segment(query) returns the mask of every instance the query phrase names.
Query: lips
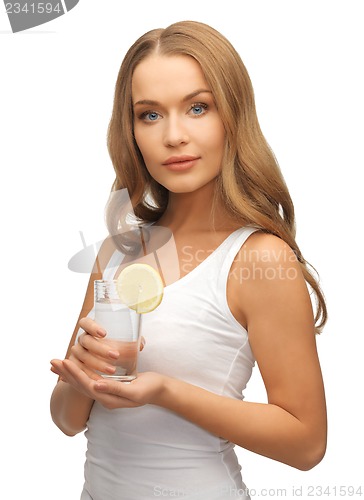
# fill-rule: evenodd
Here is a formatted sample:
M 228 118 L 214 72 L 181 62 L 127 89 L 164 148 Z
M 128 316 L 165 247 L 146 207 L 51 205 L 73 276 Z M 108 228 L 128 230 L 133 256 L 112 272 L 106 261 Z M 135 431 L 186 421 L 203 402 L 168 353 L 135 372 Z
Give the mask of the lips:
M 184 155 L 182 156 L 173 156 L 164 161 L 162 164 L 170 170 L 175 171 L 181 171 L 186 170 L 193 167 L 199 159 L 199 157 L 192 156 L 188 155 Z

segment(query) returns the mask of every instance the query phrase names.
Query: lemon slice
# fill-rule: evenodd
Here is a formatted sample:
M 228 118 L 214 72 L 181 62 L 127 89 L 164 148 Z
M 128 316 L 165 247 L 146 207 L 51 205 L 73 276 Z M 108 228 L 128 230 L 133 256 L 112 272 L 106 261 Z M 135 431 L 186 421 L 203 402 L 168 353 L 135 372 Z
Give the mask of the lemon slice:
M 141 314 L 153 311 L 162 301 L 164 288 L 162 280 L 159 273 L 150 265 L 142 263 L 135 263 L 124 268 L 118 276 L 116 285 L 118 294 L 122 302 L 126 304 L 130 308 Z

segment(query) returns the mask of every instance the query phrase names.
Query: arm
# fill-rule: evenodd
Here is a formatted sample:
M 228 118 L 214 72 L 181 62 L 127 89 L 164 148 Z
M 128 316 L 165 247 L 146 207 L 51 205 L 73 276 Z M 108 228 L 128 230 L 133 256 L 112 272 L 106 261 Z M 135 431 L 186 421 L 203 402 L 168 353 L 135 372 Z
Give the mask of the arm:
M 249 450 L 303 470 L 308 470 L 317 464 L 324 456 L 326 444 L 326 410 L 323 383 L 316 348 L 312 307 L 306 284 L 294 254 L 284 242 L 275 236 L 256 233 L 248 239 L 240 258 L 236 259 L 234 266 L 240 267 L 244 266 L 246 279 L 241 282 L 234 276 L 241 276 L 240 272 L 232 273 L 228 285 L 228 301 L 234 315 L 248 329 L 250 343 L 260 369 L 267 392 L 268 404 L 241 401 L 218 395 L 176 379 L 144 373 L 128 386 L 107 381 L 94 382 L 94 391 L 103 392 L 105 397 L 104 404 L 108 407 L 127 407 L 150 403 L 159 405 L 175 412 L 212 433 Z M 250 255 L 249 249 L 254 250 Z
M 251 236 L 244 247 L 245 258 L 237 259 L 234 265 L 249 271 L 242 274 L 250 277 L 242 282 L 235 278 L 243 275 L 239 272 L 232 274 L 228 286 L 228 300 L 233 313 L 248 328 L 250 344 L 258 364 L 267 392 L 268 404 L 244 402 L 218 396 L 176 380 L 168 380 L 159 404 L 174 411 L 204 428 L 249 450 L 285 463 L 302 470 L 310 469 L 322 459 L 326 446 L 326 410 L 323 383 L 315 344 L 314 321 L 310 297 L 298 263 L 292 250 L 281 240 L 275 236 L 256 233 Z
M 77 390 L 75 386 L 63 381 L 60 377 L 54 389 L 51 397 L 50 408 L 52 418 L 55 424 L 67 435 L 72 436 L 84 430 L 94 401 L 92 397 L 84 391 Z M 79 323 L 80 319 L 86 317 L 93 308 L 94 296 L 94 280 L 102 278 L 101 271 L 107 264 L 114 248 L 112 244 L 109 240 L 105 240 L 97 257 L 94 268 L 91 274 L 82 308 L 67 351 L 66 358 L 70 358 L 73 347 L 79 327 Z M 55 361 L 56 365 L 61 366 L 62 361 Z
M 59 380 L 53 391 L 51 399 L 51 414 L 53 421 L 62 432 L 69 436 L 73 436 L 84 430 L 93 404 L 94 400 L 76 390 L 73 386 L 66 382 Z

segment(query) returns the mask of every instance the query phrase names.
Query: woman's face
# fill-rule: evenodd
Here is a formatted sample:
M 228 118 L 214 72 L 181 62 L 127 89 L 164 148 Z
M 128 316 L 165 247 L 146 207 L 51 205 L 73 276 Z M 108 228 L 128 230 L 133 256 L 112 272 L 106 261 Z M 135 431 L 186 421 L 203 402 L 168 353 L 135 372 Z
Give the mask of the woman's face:
M 162 56 L 153 54 L 142 61 L 135 69 L 132 84 L 132 94 L 134 114 L 134 136 L 150 175 L 159 183 L 172 192 L 177 193 L 192 192 L 214 181 L 221 169 L 225 140 L 225 129 L 216 108 L 211 90 L 208 85 L 199 64 L 191 57 L 182 55 L 172 56 Z

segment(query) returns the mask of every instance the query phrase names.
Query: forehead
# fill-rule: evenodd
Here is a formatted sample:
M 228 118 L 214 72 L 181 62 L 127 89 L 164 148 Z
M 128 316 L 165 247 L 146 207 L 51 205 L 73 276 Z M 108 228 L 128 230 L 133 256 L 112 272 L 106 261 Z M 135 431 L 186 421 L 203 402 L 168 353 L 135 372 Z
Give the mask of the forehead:
M 133 102 L 143 99 L 147 99 L 156 100 L 167 99 L 172 96 L 177 97 L 184 97 L 198 88 L 203 88 L 211 90 L 207 83 L 200 65 L 194 58 L 184 55 L 170 55 L 166 56 L 154 54 L 149 56 L 140 63 L 135 68 L 132 80 L 132 92 Z

